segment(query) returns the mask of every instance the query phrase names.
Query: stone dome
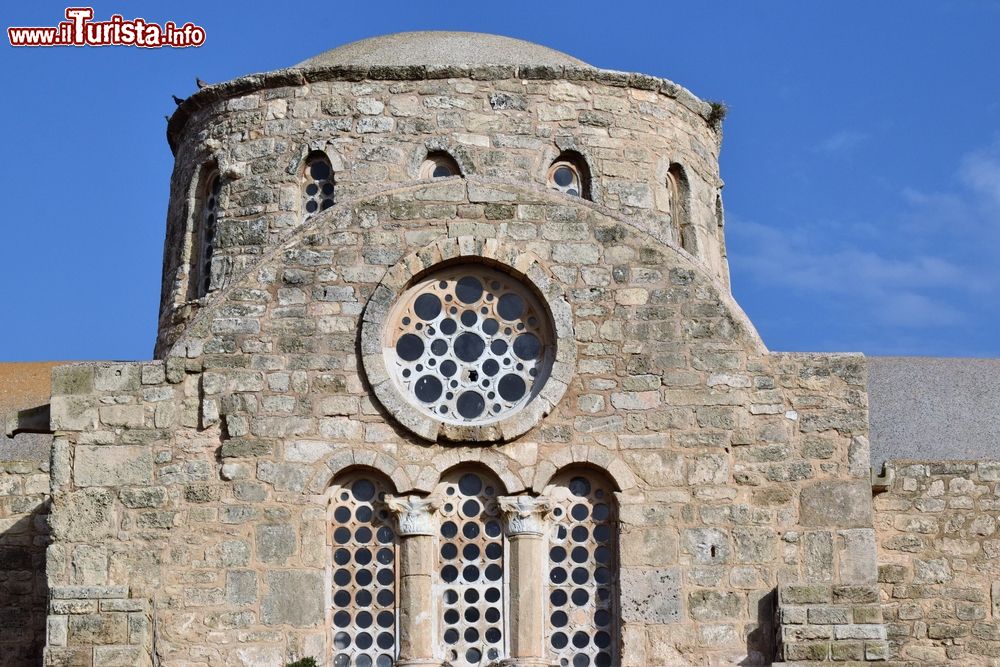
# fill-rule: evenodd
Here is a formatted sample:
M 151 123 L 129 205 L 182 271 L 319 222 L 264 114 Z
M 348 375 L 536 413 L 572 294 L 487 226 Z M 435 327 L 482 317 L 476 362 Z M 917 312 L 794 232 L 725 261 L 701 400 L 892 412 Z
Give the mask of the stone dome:
M 530 42 L 504 36 L 472 32 L 419 31 L 396 33 L 363 39 L 332 49 L 299 63 L 296 67 L 315 67 L 349 65 L 373 66 L 434 65 L 466 66 L 471 65 L 504 65 L 589 66 L 585 62 L 559 51 Z

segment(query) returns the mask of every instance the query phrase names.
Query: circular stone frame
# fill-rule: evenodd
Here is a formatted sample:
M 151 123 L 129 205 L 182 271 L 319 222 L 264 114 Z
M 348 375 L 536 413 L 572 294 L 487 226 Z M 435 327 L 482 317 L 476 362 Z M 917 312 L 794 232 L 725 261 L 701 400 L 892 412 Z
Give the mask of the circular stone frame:
M 563 397 L 576 367 L 576 349 L 571 309 L 559 286 L 534 255 L 515 246 L 492 239 L 459 237 L 441 240 L 405 257 L 388 270 L 368 301 L 361 323 L 361 344 L 362 364 L 374 394 L 382 405 L 401 425 L 422 438 L 434 442 L 439 440 L 480 443 L 509 441 L 526 433 L 548 415 Z M 402 393 L 386 364 L 384 349 L 385 330 L 396 302 L 413 285 L 432 273 L 460 263 L 477 263 L 512 276 L 533 292 L 550 317 L 555 351 L 547 380 L 530 401 L 508 416 L 490 423 L 470 425 L 450 423 L 427 414 Z

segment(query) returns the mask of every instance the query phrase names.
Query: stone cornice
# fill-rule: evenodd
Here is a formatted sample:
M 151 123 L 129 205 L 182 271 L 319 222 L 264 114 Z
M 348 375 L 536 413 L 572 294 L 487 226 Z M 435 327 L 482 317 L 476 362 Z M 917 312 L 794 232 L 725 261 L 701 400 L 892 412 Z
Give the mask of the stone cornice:
M 711 106 L 680 85 L 666 79 L 645 74 L 616 71 L 584 66 L 499 65 L 455 66 L 415 66 L 333 66 L 283 69 L 264 73 L 251 74 L 200 89 L 184 100 L 168 120 L 167 139 L 172 151 L 176 152 L 180 136 L 192 115 L 218 102 L 264 90 L 328 81 L 358 82 L 363 80 L 382 81 L 408 81 L 454 79 L 467 79 L 479 81 L 518 80 L 545 80 L 588 81 L 611 86 L 656 92 L 676 101 L 709 122 Z

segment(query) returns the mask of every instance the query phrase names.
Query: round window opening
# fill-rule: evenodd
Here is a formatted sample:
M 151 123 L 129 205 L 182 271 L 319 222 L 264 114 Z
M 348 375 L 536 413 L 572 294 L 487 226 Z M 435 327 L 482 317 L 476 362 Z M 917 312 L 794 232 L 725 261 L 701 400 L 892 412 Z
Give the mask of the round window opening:
M 555 355 L 552 324 L 547 309 L 521 281 L 510 275 L 478 265 L 460 265 L 435 272 L 416 283 L 401 296 L 387 320 L 383 351 L 387 368 L 402 394 L 422 412 L 441 422 L 460 425 L 481 425 L 499 421 L 518 411 L 536 396 L 546 381 Z

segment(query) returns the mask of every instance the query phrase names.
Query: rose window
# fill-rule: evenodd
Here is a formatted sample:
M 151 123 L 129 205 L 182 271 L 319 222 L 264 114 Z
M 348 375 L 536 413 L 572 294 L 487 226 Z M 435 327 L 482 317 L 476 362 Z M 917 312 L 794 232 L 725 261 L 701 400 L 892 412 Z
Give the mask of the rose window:
M 510 275 L 478 265 L 463 265 L 438 271 L 417 283 L 401 297 L 392 314 L 384 345 L 386 366 L 403 395 L 421 411 L 443 422 L 462 425 L 481 425 L 501 420 L 527 404 L 540 390 L 548 376 L 554 356 L 550 317 L 538 299 L 518 280 Z

